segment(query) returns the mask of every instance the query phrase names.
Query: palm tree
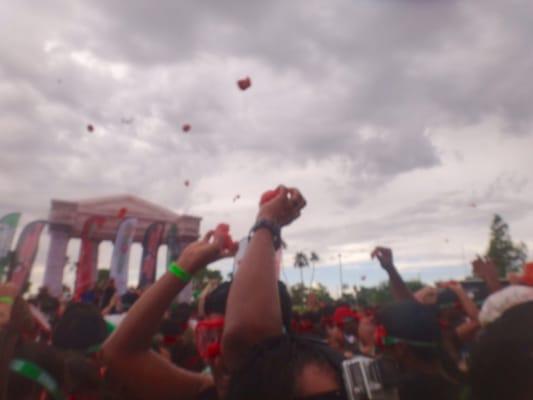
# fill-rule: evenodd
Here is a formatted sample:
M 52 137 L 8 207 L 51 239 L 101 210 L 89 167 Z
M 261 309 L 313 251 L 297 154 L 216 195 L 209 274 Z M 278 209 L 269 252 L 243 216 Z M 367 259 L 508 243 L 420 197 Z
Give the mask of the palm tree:
M 309 260 L 306 254 L 302 252 L 297 252 L 295 255 L 294 261 L 294 265 L 295 267 L 300 269 L 301 284 L 303 288 L 304 287 L 303 272 L 303 268 L 310 266 L 309 265 Z
M 318 254 L 313 251 L 311 251 L 310 256 L 310 260 L 312 267 L 312 273 L 310 282 L 310 286 L 311 288 L 314 282 L 315 268 L 316 261 L 317 263 L 320 259 L 318 255 Z

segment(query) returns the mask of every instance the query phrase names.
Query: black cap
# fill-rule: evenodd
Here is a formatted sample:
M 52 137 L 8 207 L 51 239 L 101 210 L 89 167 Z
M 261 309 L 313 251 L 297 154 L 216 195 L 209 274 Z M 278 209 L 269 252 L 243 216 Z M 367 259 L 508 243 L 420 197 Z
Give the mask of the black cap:
M 377 320 L 384 325 L 388 336 L 409 341 L 432 343 L 440 341 L 441 336 L 437 307 L 424 305 L 414 301 L 403 301 L 387 305 L 377 316 Z
M 206 297 L 204 308 L 205 315 L 213 314 L 215 313 L 225 315 L 226 309 L 226 305 L 231 285 L 231 282 L 224 282 Z M 283 324 L 286 330 L 290 331 L 291 320 L 292 316 L 292 302 L 286 286 L 283 282 L 278 281 L 278 291 L 280 300 Z

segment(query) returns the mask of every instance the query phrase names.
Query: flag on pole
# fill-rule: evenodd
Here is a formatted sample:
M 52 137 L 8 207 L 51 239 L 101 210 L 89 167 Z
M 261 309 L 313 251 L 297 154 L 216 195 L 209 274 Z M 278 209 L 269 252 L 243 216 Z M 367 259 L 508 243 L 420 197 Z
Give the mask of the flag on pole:
M 74 293 L 74 298 L 79 299 L 83 293 L 89 289 L 95 280 L 93 265 L 95 261 L 93 258 L 95 253 L 93 247 L 97 245 L 92 239 L 93 233 L 98 229 L 102 227 L 105 221 L 105 218 L 101 216 L 92 216 L 87 219 L 84 224 L 82 229 L 80 250 L 76 273 L 76 277 Z
M 20 217 L 20 213 L 16 212 L 5 215 L 0 221 L 0 280 L 3 275 L 5 268 L 9 263 L 10 259 L 9 255 L 11 248 L 14 236 Z
M 138 222 L 137 218 L 125 218 L 119 226 L 112 255 L 110 276 L 114 279 L 118 294 L 121 295 L 127 291 L 129 263 L 129 255 L 130 249 Z
M 148 285 L 153 283 L 155 281 L 158 249 L 161 242 L 164 230 L 164 223 L 160 222 L 154 222 L 146 230 L 143 240 L 143 254 L 142 252 L 139 280 L 139 287 L 143 288 Z
M 47 222 L 45 221 L 34 221 L 25 226 L 19 238 L 15 252 L 14 267 L 10 274 L 9 281 L 18 287 L 19 291 L 23 290 L 29 279 L 31 271 L 37 252 L 41 233 Z

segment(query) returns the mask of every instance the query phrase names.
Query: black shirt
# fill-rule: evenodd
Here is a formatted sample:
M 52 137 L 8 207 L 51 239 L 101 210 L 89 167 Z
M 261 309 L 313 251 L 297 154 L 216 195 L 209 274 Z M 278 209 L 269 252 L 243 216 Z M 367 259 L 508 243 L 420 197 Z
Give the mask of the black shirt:
M 217 391 L 215 386 L 214 386 L 210 388 L 201 393 L 200 394 L 197 398 L 197 400 L 218 400 L 218 396 Z

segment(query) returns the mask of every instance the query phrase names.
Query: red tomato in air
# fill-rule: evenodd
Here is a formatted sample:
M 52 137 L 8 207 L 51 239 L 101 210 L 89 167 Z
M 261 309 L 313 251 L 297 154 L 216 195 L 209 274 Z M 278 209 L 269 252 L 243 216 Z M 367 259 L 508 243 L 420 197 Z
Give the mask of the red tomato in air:
M 248 77 L 236 81 L 239 88 L 243 91 L 247 89 L 251 86 L 251 79 Z
M 94 128 L 92 124 L 88 124 L 90 125 L 87 125 L 87 129 L 89 132 L 93 132 L 94 130 Z
M 260 199 L 260 205 L 262 205 L 272 200 L 280 193 L 280 188 L 273 190 L 266 191 L 268 192 L 263 193 Z
M 224 238 L 224 242 L 223 247 L 228 250 L 234 251 L 238 249 L 238 243 L 234 242 L 230 234 L 230 228 L 228 224 L 224 223 L 220 223 L 216 228 L 215 230 L 215 234 L 216 234 L 223 237 Z
M 189 132 L 191 128 L 191 125 L 189 124 L 184 124 L 182 127 L 183 132 Z

